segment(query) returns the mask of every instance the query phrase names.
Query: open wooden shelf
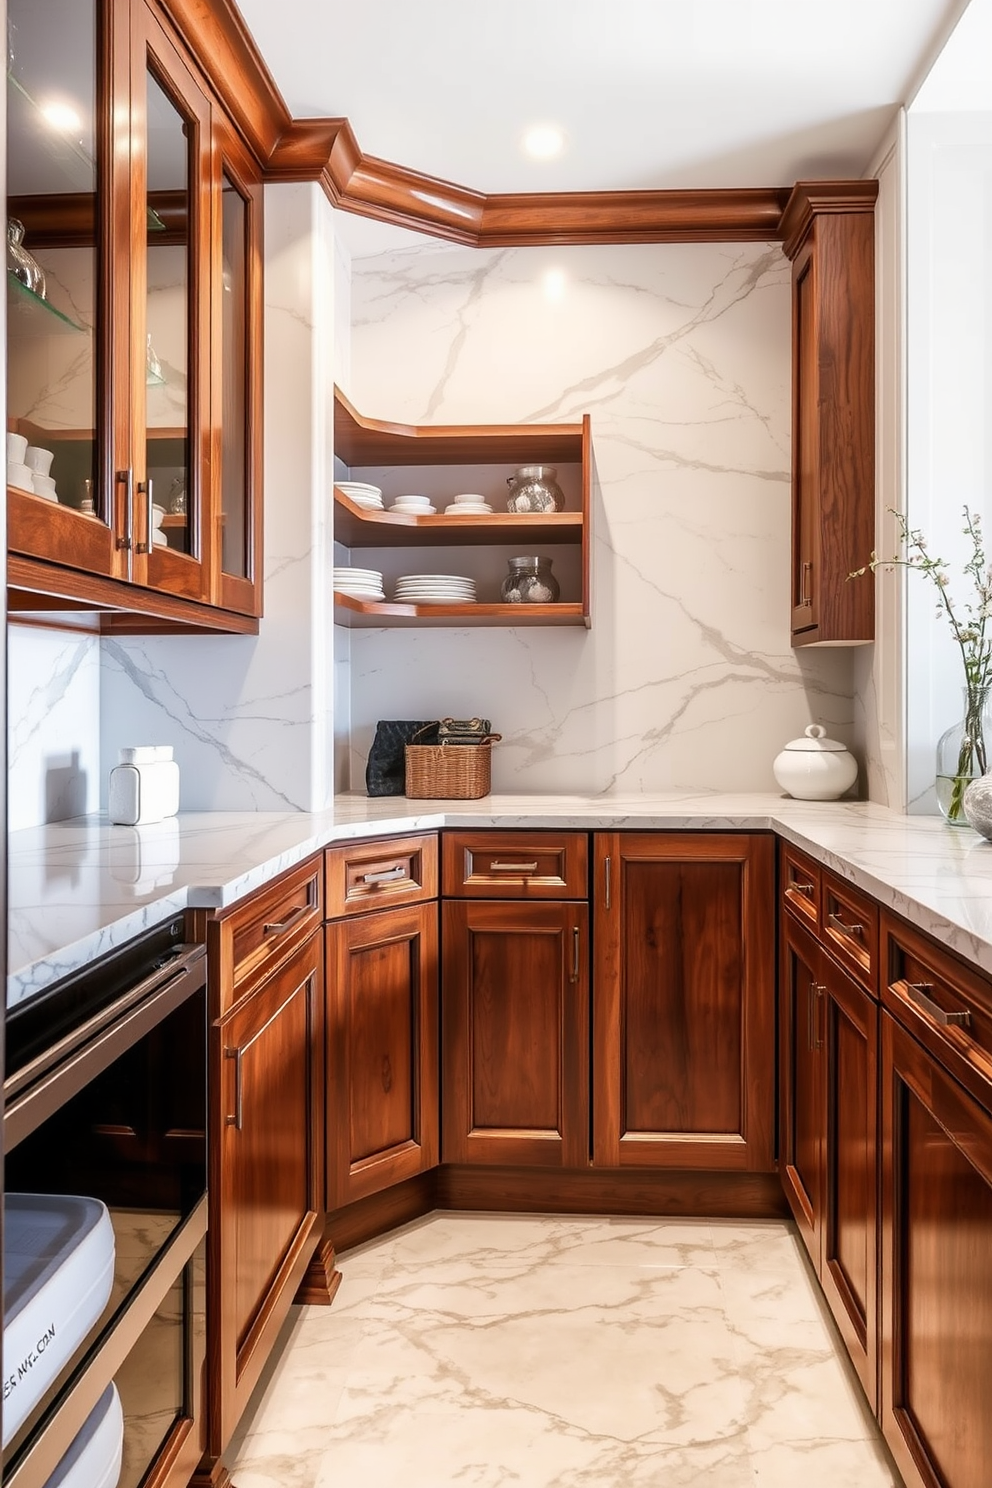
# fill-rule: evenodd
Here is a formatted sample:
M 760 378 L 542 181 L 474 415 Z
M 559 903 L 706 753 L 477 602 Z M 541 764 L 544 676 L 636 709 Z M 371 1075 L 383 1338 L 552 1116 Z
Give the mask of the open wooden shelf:
M 335 590 L 336 622 L 350 628 L 413 627 L 443 626 L 448 627 L 511 627 L 560 625 L 567 626 L 586 624 L 582 604 L 561 602 L 547 605 L 525 604 L 489 604 L 481 603 L 412 605 L 389 602 L 374 602 L 359 600 Z
M 476 546 L 521 543 L 525 551 L 536 551 L 538 546 L 581 544 L 584 525 L 582 512 L 521 515 L 506 512 L 462 517 L 439 514 L 420 517 L 386 511 L 369 511 L 353 503 L 345 493 L 335 488 L 335 539 L 348 547 Z

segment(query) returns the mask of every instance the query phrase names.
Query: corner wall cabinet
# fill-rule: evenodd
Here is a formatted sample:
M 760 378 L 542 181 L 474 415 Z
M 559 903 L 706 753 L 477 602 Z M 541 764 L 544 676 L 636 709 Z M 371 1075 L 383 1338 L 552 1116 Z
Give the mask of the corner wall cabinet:
M 7 475 L 10 608 L 96 610 L 104 630 L 196 628 L 254 631 L 261 608 L 260 495 L 261 171 L 232 129 L 183 43 L 154 0 L 81 0 L 53 30 L 49 10 L 25 0 L 9 0 L 13 57 L 8 72 L 8 213 L 23 224 L 29 285 L 8 265 L 8 430 L 53 455 L 48 492 L 18 467 Z M 72 100 L 77 117 L 53 127 L 42 106 L 51 96 Z
M 453 567 L 477 580 L 479 603 L 422 605 L 361 600 L 336 591 L 335 622 L 348 626 L 457 625 L 590 625 L 589 528 L 591 457 L 590 421 L 587 414 L 579 424 L 548 425 L 416 427 L 362 418 L 338 389 L 335 393 L 335 453 L 353 477 L 382 487 L 387 510 L 365 510 L 337 487 L 334 496 L 334 536 L 349 552 L 356 565 L 384 571 L 387 592 L 398 573 L 448 571 Z M 505 510 L 507 477 L 523 464 L 556 465 L 568 505 L 565 511 L 548 514 L 511 514 Z M 550 555 L 562 598 L 554 604 L 506 604 L 499 600 L 499 587 L 507 573 L 507 557 L 524 553 Z M 455 516 L 442 509 L 455 494 L 470 489 L 484 495 L 494 508 L 492 514 Z M 413 492 L 434 497 L 438 514 L 417 517 L 387 509 L 392 497 Z
M 875 544 L 875 484 L 874 205 L 879 187 L 877 181 L 797 182 L 782 217 L 783 249 L 792 262 L 793 330 L 793 474 L 792 497 L 791 628 L 793 645 L 861 643 L 874 639 L 874 585 L 870 576 L 849 583 L 847 574 L 865 565 Z

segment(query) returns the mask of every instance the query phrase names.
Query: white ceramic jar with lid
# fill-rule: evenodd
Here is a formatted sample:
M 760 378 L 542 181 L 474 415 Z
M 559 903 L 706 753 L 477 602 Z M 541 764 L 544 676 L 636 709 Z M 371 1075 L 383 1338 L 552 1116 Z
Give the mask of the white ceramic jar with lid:
M 837 800 L 857 781 L 858 763 L 842 743 L 827 738 L 825 728 L 812 723 L 806 729 L 803 737 L 789 742 L 775 759 L 772 767 L 776 781 L 790 796 L 802 800 Z

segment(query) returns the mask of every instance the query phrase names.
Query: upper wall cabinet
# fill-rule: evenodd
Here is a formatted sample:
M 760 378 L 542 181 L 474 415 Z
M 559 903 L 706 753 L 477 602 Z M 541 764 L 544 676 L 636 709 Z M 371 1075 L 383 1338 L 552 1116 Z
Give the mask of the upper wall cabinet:
M 259 169 L 228 124 L 182 44 L 152 4 L 137 0 L 9 0 L 8 209 L 18 247 L 8 246 L 8 434 L 8 499 L 11 601 L 22 609 L 71 604 L 105 613 L 107 628 L 184 624 L 250 631 L 260 610 L 259 395 L 261 181 Z
M 459 625 L 589 625 L 589 522 L 591 463 L 590 419 L 562 425 L 407 426 L 364 418 L 335 389 L 335 454 L 354 477 L 381 488 L 386 509 L 364 508 L 339 486 L 335 489 L 334 538 L 350 550 L 351 563 L 384 574 L 385 601 L 356 598 L 338 589 L 335 594 L 335 622 L 350 626 Z M 507 478 L 524 465 L 554 465 L 565 500 L 565 510 L 511 514 L 507 509 Z M 510 558 L 520 555 L 548 557 L 561 594 L 554 603 L 504 603 L 499 596 Z M 394 581 L 401 575 L 437 575 L 439 570 L 474 580 L 477 599 L 458 603 L 402 603 L 391 598 Z M 393 498 L 405 494 L 429 495 L 434 509 L 425 516 L 390 508 Z M 471 492 L 486 497 L 490 513 L 458 513 L 453 498 Z
M 784 250 L 793 264 L 793 469 L 791 623 L 793 645 L 862 643 L 874 639 L 874 585 L 869 579 L 848 583 L 848 573 L 866 564 L 874 546 L 875 351 L 874 344 L 874 207 L 878 182 L 861 180 L 848 182 L 797 182 L 782 219 Z

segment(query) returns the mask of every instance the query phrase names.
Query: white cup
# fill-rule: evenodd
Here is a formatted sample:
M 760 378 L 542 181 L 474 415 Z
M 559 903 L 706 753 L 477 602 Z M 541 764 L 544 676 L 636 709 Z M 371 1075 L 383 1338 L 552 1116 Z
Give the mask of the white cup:
M 7 463 L 23 464 L 28 446 L 28 441 L 25 436 L 15 433 L 7 432 Z
M 49 495 L 55 496 L 56 492 L 56 483 L 54 479 L 49 476 L 44 475 L 34 472 L 33 485 L 36 494 Z
M 40 447 L 28 446 L 24 458 L 24 463 L 37 474 L 45 477 L 49 476 L 54 457 L 54 452 Z
M 28 491 L 33 491 L 33 477 L 34 473 L 26 464 L 10 461 L 7 466 L 7 479 L 9 484 Z

